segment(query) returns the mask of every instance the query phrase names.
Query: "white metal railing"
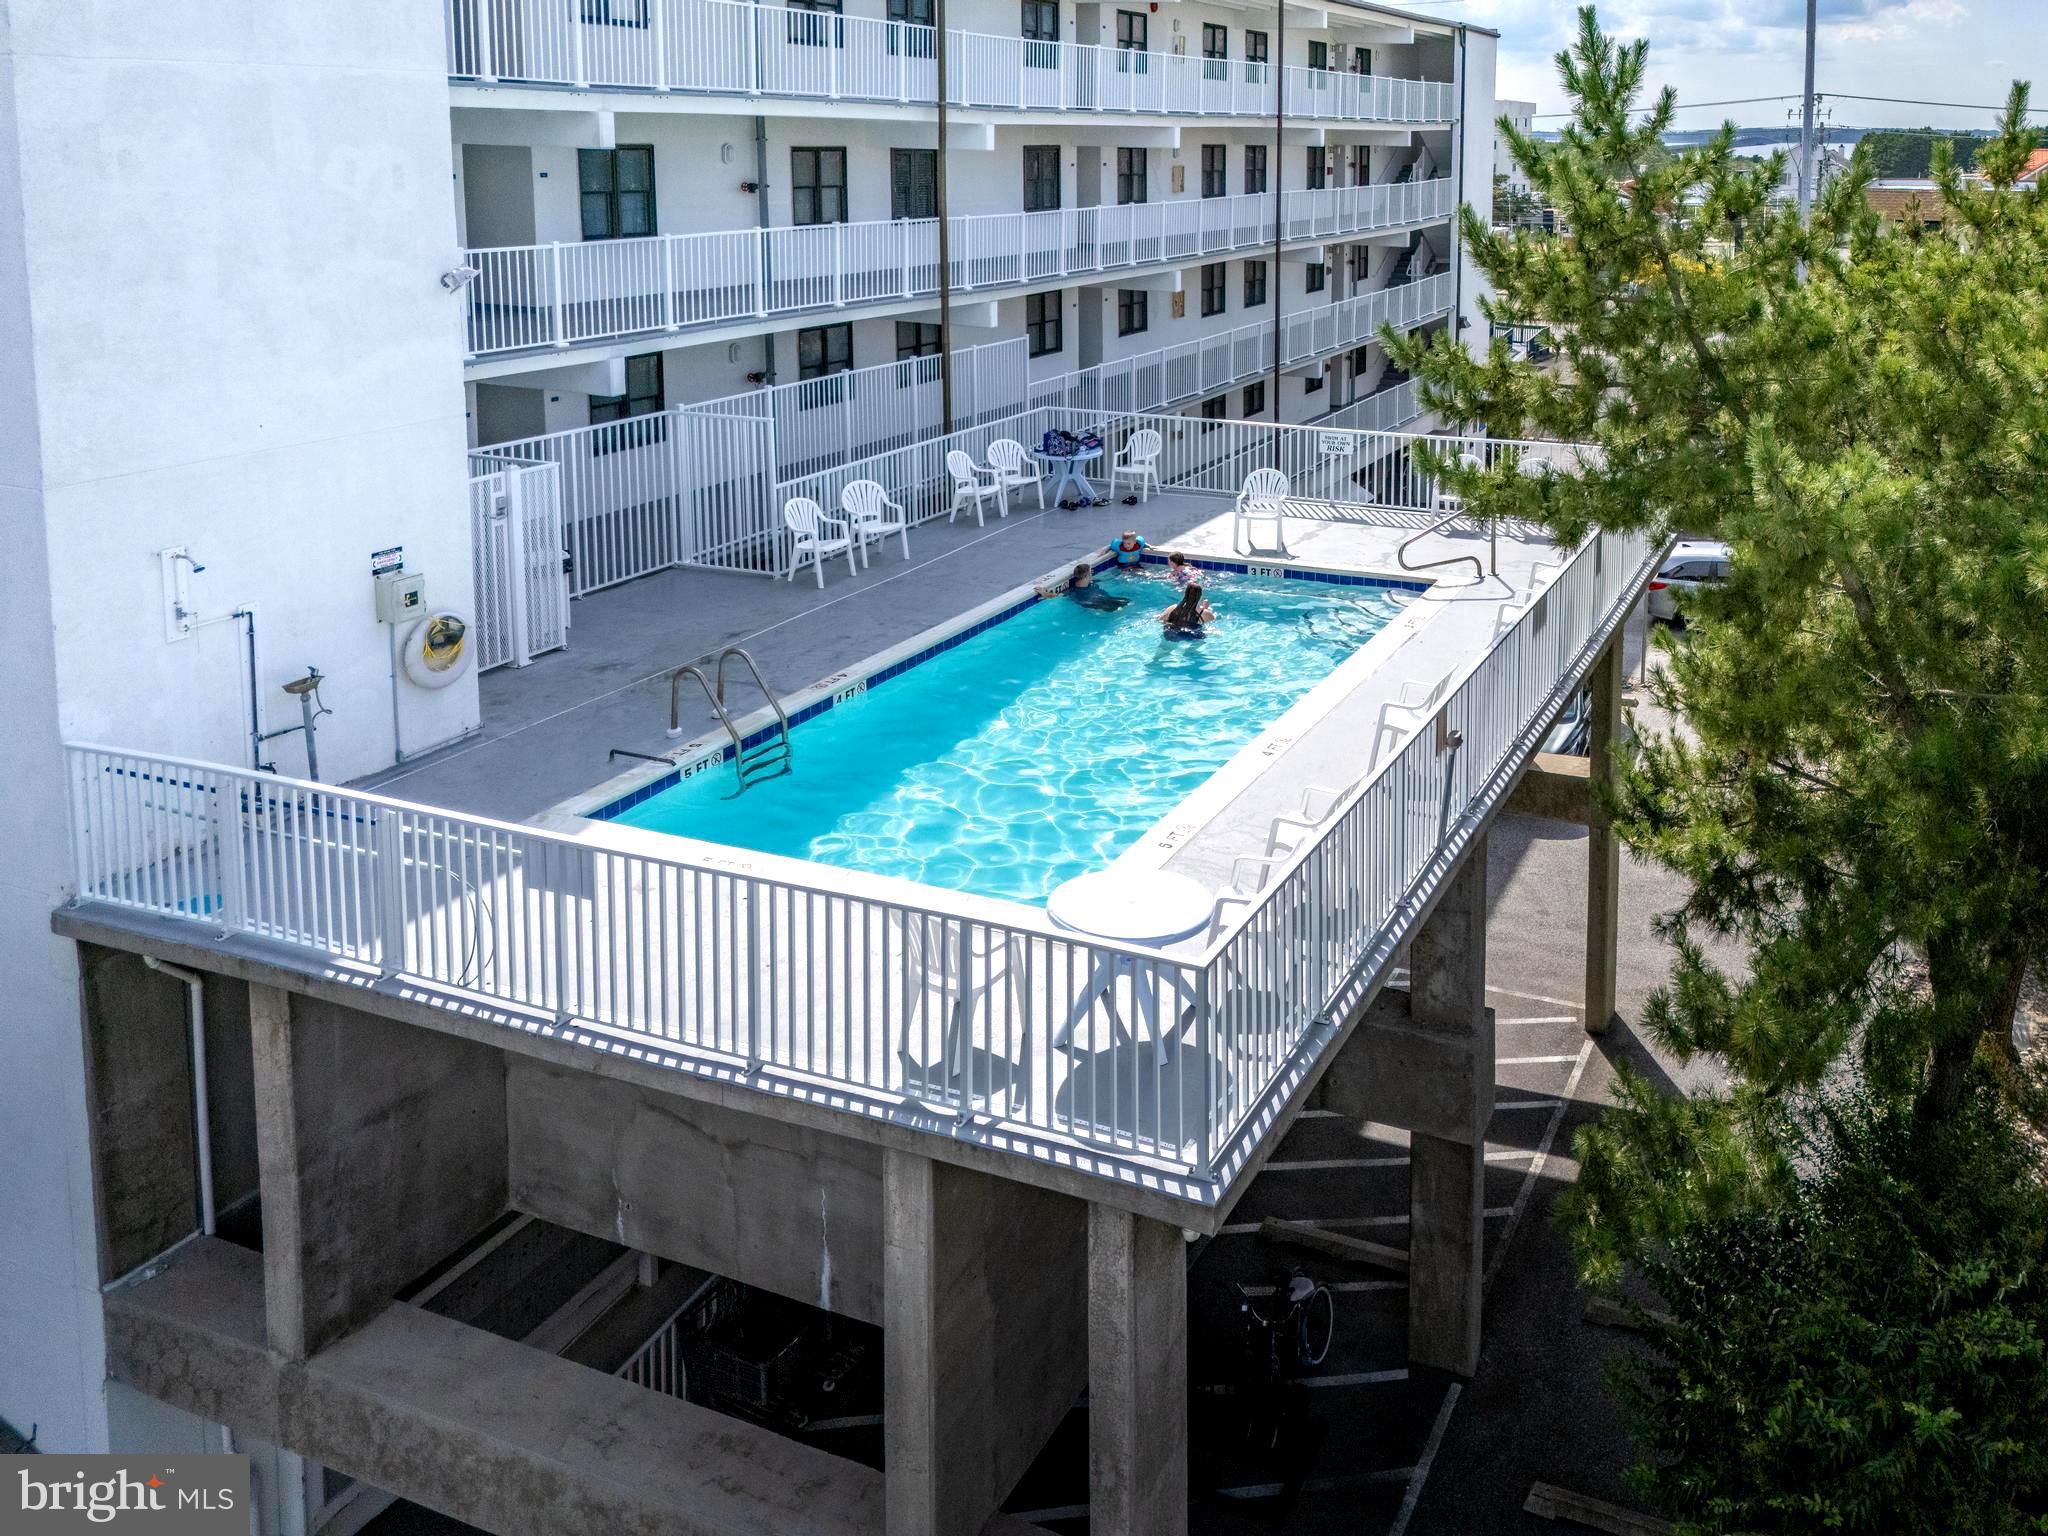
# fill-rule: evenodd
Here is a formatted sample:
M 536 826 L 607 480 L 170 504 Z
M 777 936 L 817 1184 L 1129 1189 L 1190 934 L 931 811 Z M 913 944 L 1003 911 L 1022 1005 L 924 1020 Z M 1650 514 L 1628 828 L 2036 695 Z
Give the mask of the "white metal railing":
M 464 258 L 480 275 L 469 285 L 468 346 L 472 357 L 691 329 L 782 315 L 827 312 L 927 296 L 938 292 L 937 222 L 925 219 L 795 226 L 469 250 Z M 994 290 L 1263 249 L 1274 241 L 1272 197 L 1251 195 L 952 218 L 949 260 L 954 291 Z M 1285 240 L 1311 241 L 1446 219 L 1458 206 L 1453 182 L 1446 178 L 1286 192 L 1280 207 Z
M 929 105 L 936 103 L 935 31 L 929 26 L 726 0 L 443 0 L 450 78 L 459 81 Z M 975 109 L 1271 118 L 1279 77 L 1286 76 L 1288 116 L 1319 120 L 1423 123 L 1450 122 L 1456 110 L 1455 84 L 1104 47 L 948 29 L 948 104 Z
M 1420 910 L 1647 580 L 1655 551 L 1644 536 L 1596 534 L 1461 680 L 1437 713 L 1341 798 L 1338 809 L 1215 941 L 1181 954 L 1099 943 L 1054 927 L 1036 910 L 766 859 L 781 876 L 646 849 L 649 839 L 570 836 L 244 770 L 100 746 L 67 746 L 75 899 L 187 924 L 197 943 L 256 940 L 320 966 L 343 961 L 625 1037 L 681 1071 L 764 1074 L 776 1090 L 871 1114 L 904 1099 L 969 1117 L 946 1123 L 1027 1156 L 1064 1157 L 1070 1144 L 1139 1159 L 1197 1184 L 1227 1177 L 1323 1042 L 1315 1025 L 1357 972 L 1387 964 Z M 1121 969 L 1140 980 L 1124 1014 L 1132 1044 L 1074 1058 L 1052 1043 L 1080 1000 Z M 1572 449 L 1435 438 L 1431 448 L 1556 462 Z M 1165 1067 L 1154 1065 L 1153 1040 L 1183 1042 Z

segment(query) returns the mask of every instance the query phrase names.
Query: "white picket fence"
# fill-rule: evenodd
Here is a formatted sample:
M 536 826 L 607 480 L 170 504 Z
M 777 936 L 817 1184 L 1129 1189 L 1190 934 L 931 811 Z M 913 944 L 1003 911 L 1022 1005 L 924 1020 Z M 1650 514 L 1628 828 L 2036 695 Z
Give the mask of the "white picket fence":
M 1077 1149 L 1172 1175 L 1190 1199 L 1205 1199 L 1241 1166 L 1329 1037 L 1316 1023 L 1358 977 L 1379 972 L 1413 930 L 1424 904 L 1494 808 L 1649 578 L 1657 550 L 1644 536 L 1595 534 L 1516 622 L 1469 665 L 1442 706 L 1342 794 L 1335 812 L 1213 938 L 1170 952 L 1089 941 L 1030 909 L 954 893 L 887 887 L 814 866 L 774 877 L 616 837 L 560 835 L 330 786 L 110 747 L 67 746 L 75 899 L 175 923 L 195 945 L 261 943 L 269 955 L 322 970 L 352 964 L 508 1012 L 507 1025 L 550 1019 L 572 1040 L 583 1023 L 666 1067 L 873 1116 L 920 1104 L 943 1110 L 945 1130 L 1030 1158 L 1070 1161 Z M 1122 1015 L 1128 1033 L 1074 1054 L 1054 1043 L 1083 1000 L 1120 971 L 1138 982 Z M 1438 447 L 1538 461 L 1528 446 L 1436 439 Z M 1224 422 L 1218 430 L 1271 436 L 1273 428 Z
M 529 83 L 598 88 L 929 105 L 936 103 L 936 32 L 929 26 L 726 0 L 443 0 L 450 79 L 487 84 Z M 1288 116 L 1329 121 L 1447 123 L 1456 112 L 1455 84 L 1066 43 L 948 29 L 948 103 L 978 109 L 1272 118 L 1279 81 L 1286 78 Z
M 470 495 L 476 635 L 479 671 L 507 665 L 524 667 L 537 655 L 567 646 L 570 616 L 559 465 L 520 459 L 494 449 L 471 453 Z
M 833 312 L 938 293 L 937 220 L 921 219 L 838 223 L 467 250 L 464 260 L 480 274 L 468 287 L 468 349 L 472 358 L 638 335 L 668 334 L 774 316 Z M 950 220 L 949 266 L 955 293 L 988 291 L 1270 248 L 1274 240 L 1274 198 L 1254 194 L 1020 213 L 960 216 Z M 1333 238 L 1447 219 L 1457 208 L 1456 188 L 1448 176 L 1423 180 L 1284 192 L 1279 213 L 1286 241 Z

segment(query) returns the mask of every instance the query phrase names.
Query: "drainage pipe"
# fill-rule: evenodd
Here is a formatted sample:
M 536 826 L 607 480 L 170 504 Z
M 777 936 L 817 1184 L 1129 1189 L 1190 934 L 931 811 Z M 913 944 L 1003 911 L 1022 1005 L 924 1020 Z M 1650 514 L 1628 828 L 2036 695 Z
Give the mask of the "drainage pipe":
M 201 1211 L 201 1232 L 207 1236 L 215 1235 L 216 1223 L 210 1129 L 204 1010 L 204 978 L 200 973 L 144 954 L 144 965 L 184 984 L 187 993 L 198 1179 Z

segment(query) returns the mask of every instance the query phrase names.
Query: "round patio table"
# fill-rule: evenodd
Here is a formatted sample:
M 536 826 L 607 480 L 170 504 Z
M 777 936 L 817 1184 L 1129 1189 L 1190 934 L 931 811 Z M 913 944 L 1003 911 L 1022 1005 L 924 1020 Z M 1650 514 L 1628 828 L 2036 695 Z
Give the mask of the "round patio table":
M 1099 447 L 1083 448 L 1070 455 L 1051 454 L 1041 450 L 1034 450 L 1034 457 L 1055 469 L 1055 477 L 1052 500 L 1055 505 L 1065 500 L 1067 488 L 1072 487 L 1077 497 L 1084 503 L 1092 503 L 1095 499 L 1095 492 L 1079 467 L 1102 457 L 1105 449 Z
M 1054 889 L 1047 899 L 1047 913 L 1055 923 L 1078 933 L 1114 941 L 1155 947 L 1188 938 L 1208 924 L 1215 906 L 1214 895 L 1193 879 L 1160 871 L 1120 871 L 1113 868 L 1070 879 Z M 1052 1043 L 1062 1047 L 1100 999 L 1108 1002 L 1112 1019 L 1116 1018 L 1114 990 L 1121 973 L 1129 973 L 1135 1014 L 1158 1020 L 1160 1002 L 1154 968 L 1142 961 L 1107 952 L 1097 955 L 1085 985 Z M 1171 1029 L 1155 1022 L 1154 1039 L 1158 1062 L 1165 1063 Z M 1167 979 L 1173 998 L 1194 1002 L 1177 971 Z

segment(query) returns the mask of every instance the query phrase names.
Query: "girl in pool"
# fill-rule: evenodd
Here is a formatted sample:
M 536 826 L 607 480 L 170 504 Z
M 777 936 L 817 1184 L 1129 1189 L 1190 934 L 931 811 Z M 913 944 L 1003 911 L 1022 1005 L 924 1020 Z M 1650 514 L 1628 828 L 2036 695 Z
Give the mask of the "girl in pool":
M 1177 603 L 1161 615 L 1161 621 L 1169 636 L 1187 637 L 1200 635 L 1205 624 L 1216 622 L 1216 615 L 1204 597 L 1200 584 L 1191 584 L 1186 587 Z
M 1185 587 L 1195 578 L 1196 570 L 1182 553 L 1170 552 L 1167 556 L 1167 573 L 1177 587 Z

